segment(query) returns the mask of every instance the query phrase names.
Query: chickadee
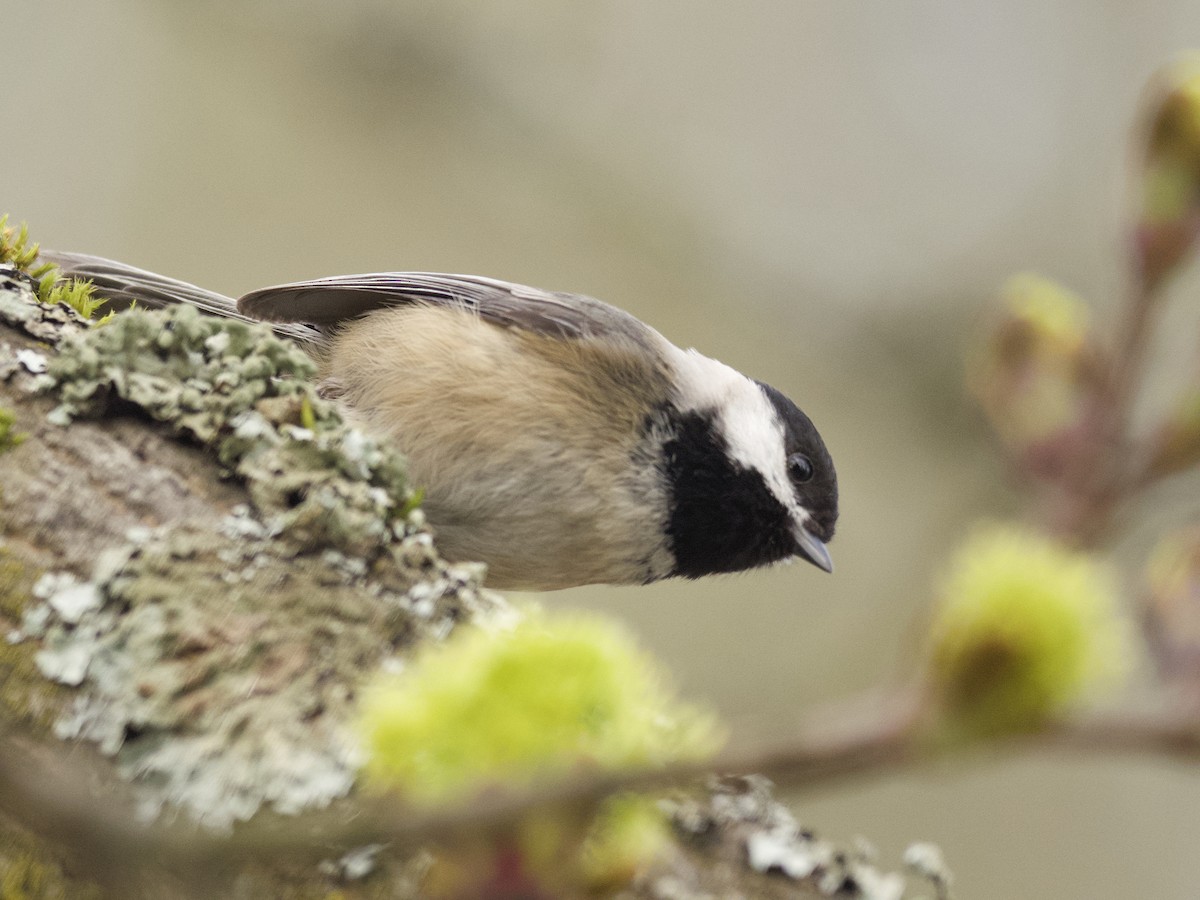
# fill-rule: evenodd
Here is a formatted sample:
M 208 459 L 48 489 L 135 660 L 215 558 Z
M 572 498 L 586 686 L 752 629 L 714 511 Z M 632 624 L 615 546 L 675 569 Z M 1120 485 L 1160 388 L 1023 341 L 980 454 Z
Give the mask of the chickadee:
M 681 349 L 635 317 L 595 299 L 472 276 L 399 272 L 333 277 L 261 289 L 234 300 L 175 280 L 96 257 L 43 252 L 73 277 L 90 279 L 119 305 L 135 298 L 144 306 L 186 301 L 214 314 L 274 323 L 278 332 L 302 342 L 317 360 L 326 393 L 338 398 L 347 421 L 396 445 L 408 458 L 411 481 L 424 489 L 424 508 L 445 557 L 487 563 L 489 585 L 503 589 L 551 590 L 592 583 L 647 583 L 674 576 L 690 578 L 763 566 L 798 556 L 829 572 L 833 570 L 827 548 L 837 517 L 837 487 L 833 461 L 812 421 L 782 393 L 695 351 Z

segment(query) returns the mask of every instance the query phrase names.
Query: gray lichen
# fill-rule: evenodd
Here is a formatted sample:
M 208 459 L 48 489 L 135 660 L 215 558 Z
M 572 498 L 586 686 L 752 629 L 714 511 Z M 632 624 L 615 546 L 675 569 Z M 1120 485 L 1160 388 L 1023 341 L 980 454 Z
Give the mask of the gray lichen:
M 950 896 L 950 890 L 953 884 L 953 876 L 945 862 L 941 849 L 936 845 L 929 843 L 914 843 L 905 849 L 904 862 L 908 869 L 925 880 L 935 888 L 938 900 L 944 900 Z
M 847 851 L 801 827 L 791 812 L 772 797 L 771 784 L 764 776 L 749 776 L 712 778 L 705 791 L 664 801 L 664 806 L 678 834 L 686 841 L 711 848 L 720 844 L 736 846 L 736 855 L 748 869 L 802 886 L 819 895 L 872 900 L 894 900 L 922 894 L 917 889 L 933 889 L 937 898 L 948 898 L 949 875 L 932 845 L 924 844 L 918 852 L 911 849 L 904 862 L 915 877 L 912 881 L 899 872 L 884 872 L 878 866 L 875 851 L 862 839 Z M 923 864 L 936 856 L 938 864 Z
M 360 760 L 352 726 L 355 693 L 361 678 L 421 639 L 446 633 L 462 620 L 482 620 L 503 608 L 500 599 L 480 590 L 477 569 L 450 566 L 438 557 L 422 532 L 397 541 L 396 558 L 385 579 L 372 577 L 356 566 L 330 565 L 328 558 L 279 555 L 270 540 L 178 529 L 137 535 L 125 550 L 105 554 L 87 583 L 60 575 L 43 578 L 37 591 L 45 601 L 26 612 L 23 635 L 42 641 L 37 663 L 47 677 L 81 689 L 55 728 L 59 738 L 93 741 L 139 789 L 144 811 L 151 817 L 168 808 L 182 809 L 200 823 L 221 827 L 250 817 L 265 804 L 286 815 L 325 805 L 351 791 Z
M 326 860 L 319 864 L 319 871 L 328 877 L 344 882 L 358 881 L 370 875 L 376 868 L 379 855 L 387 845 L 375 843 L 356 848 L 344 854 L 336 860 Z

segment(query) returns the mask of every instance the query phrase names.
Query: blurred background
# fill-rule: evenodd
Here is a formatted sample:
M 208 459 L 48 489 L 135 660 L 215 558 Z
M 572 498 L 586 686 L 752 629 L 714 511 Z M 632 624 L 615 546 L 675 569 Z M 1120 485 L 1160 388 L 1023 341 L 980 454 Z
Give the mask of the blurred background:
M 843 503 L 832 578 L 806 565 L 704 582 L 567 591 L 543 598 L 548 605 L 602 609 L 622 616 L 673 670 L 687 695 L 713 703 L 747 737 L 796 718 L 807 708 L 897 676 L 912 664 L 941 566 L 967 527 L 1019 508 L 981 420 L 963 395 L 962 354 L 998 287 L 1014 271 L 1040 270 L 1108 309 L 1123 290 L 1122 237 L 1131 128 L 1148 75 L 1183 48 L 1200 47 L 1200 6 L 1182 0 L 891 4 L 766 0 L 750 3 L 341 0 L 88 0 L 0 1 L 6 60 L 0 205 L 46 245 L 107 255 L 235 295 L 271 283 L 356 271 L 408 269 L 468 272 L 594 295 L 632 311 L 684 346 L 693 346 L 791 394 L 819 425 L 839 467 Z M 940 843 L 965 898 L 1197 896 L 1200 775 L 1159 759 L 981 758 L 801 795 L 793 804 L 803 823 L 834 839 L 871 838 L 891 867 L 910 840 Z M 1196 319 L 1181 303 L 1158 352 L 1161 383 L 1193 371 Z M 1136 564 L 1162 525 L 1196 511 L 1187 501 L 1152 503 L 1117 554 Z M 1174 290 L 1193 297 L 1200 282 L 1185 277 Z

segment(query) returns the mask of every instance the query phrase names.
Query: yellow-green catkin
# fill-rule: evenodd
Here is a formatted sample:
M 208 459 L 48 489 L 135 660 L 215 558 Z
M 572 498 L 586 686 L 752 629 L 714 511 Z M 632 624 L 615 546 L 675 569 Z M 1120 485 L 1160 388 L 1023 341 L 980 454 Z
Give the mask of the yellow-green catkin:
M 1129 627 L 1118 610 L 1114 577 L 1107 567 L 1088 554 L 1072 551 L 1035 532 L 998 526 L 976 532 L 956 554 L 943 590 L 943 598 L 932 630 L 928 672 L 941 700 L 945 724 L 954 732 L 971 738 L 1031 730 L 1099 688 L 1112 685 L 1130 668 L 1133 652 Z
M 381 677 L 364 692 L 360 725 L 370 755 L 366 770 L 371 783 L 399 789 L 413 800 L 443 801 L 492 784 L 525 784 L 539 776 L 589 768 L 615 768 L 663 765 L 676 760 L 703 758 L 719 746 L 718 729 L 712 716 L 675 698 L 658 666 L 620 626 L 595 615 L 565 614 L 554 616 L 531 614 L 509 631 L 463 630 L 444 645 L 426 650 L 402 673 Z

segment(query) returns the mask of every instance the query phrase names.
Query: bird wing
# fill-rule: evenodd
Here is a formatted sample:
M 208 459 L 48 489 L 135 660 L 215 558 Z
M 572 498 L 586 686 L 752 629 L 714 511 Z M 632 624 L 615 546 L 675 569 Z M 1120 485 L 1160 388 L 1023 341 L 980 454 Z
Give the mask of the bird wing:
M 38 260 L 54 263 L 70 278 L 91 281 L 99 294 L 115 308 L 124 310 L 136 302 L 139 306 L 156 309 L 179 303 L 191 305 L 210 315 L 252 322 L 257 320 L 239 312 L 233 299 L 188 283 L 115 261 L 87 254 L 41 249 Z M 274 330 L 281 335 L 307 342 L 319 341 L 321 336 L 318 330 L 300 325 L 280 325 Z
M 269 321 L 327 326 L 377 309 L 415 304 L 454 308 L 473 313 L 494 324 L 562 338 L 575 339 L 604 335 L 622 337 L 642 345 L 651 344 L 654 332 L 635 317 L 605 303 L 586 296 L 544 290 L 477 276 L 411 272 L 393 272 L 331 277 L 256 290 L 238 299 L 237 308 L 245 315 Z
M 139 305 L 160 308 L 170 303 L 187 303 L 213 315 L 245 318 L 237 313 L 235 302 L 230 298 L 194 285 L 101 257 L 84 254 L 50 250 L 41 250 L 39 259 L 53 263 L 61 268 L 64 274 L 72 278 L 90 280 L 101 296 L 120 306 L 127 306 L 136 301 Z

